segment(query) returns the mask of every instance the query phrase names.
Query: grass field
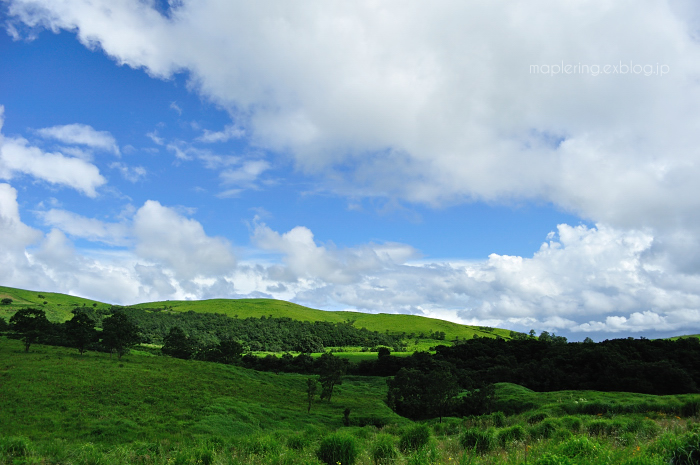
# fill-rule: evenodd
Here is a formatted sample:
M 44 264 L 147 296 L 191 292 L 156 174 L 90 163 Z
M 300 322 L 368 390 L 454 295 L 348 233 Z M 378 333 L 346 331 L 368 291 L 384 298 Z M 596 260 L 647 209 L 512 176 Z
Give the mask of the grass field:
M 315 400 L 310 414 L 306 414 L 306 376 L 257 372 L 231 366 L 133 354 L 119 360 L 97 352 L 79 356 L 74 350 L 33 344 L 30 353 L 24 353 L 20 341 L 0 339 L 0 464 L 209 464 L 322 464 L 317 453 L 336 444 L 349 444 L 358 451 L 354 462 L 363 465 L 503 464 L 576 465 L 620 463 L 625 465 L 683 463 L 683 454 L 700 453 L 700 395 L 659 396 L 588 391 L 535 392 L 513 384 L 497 384 L 496 413 L 474 417 L 415 423 L 397 416 L 384 404 L 386 385 L 384 378 L 347 377 L 330 402 Z M 344 408 L 350 408 L 352 424 L 375 422 L 381 426 L 343 426 Z M 329 464 L 351 465 L 353 461 L 342 459 Z

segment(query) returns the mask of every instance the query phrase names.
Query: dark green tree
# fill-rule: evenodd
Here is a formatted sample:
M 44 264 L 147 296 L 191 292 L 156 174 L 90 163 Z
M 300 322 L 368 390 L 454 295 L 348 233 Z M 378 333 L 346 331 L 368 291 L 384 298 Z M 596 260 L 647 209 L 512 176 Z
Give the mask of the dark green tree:
M 227 364 L 235 364 L 239 362 L 244 349 L 243 345 L 234 339 L 228 338 L 223 339 L 217 344 L 211 347 L 205 351 L 204 360 L 209 361 Z
M 8 305 L 12 304 L 13 300 L 14 299 L 8 298 L 3 298 L 0 302 L 3 305 Z
M 116 312 L 111 316 L 104 319 L 102 323 L 103 329 L 101 336 L 102 342 L 110 351 L 110 353 L 116 352 L 120 360 L 122 355 L 127 352 L 129 348 L 140 342 L 141 338 L 139 332 L 139 328 L 122 312 Z
M 176 326 L 171 328 L 169 332 L 163 339 L 162 353 L 176 358 L 185 359 L 191 359 L 194 355 L 196 351 L 196 343 L 189 337 L 185 333 L 179 326 Z
M 49 331 L 50 331 L 51 325 L 46 316 L 43 310 L 32 308 L 25 308 L 17 311 L 9 320 L 10 325 L 10 329 L 13 333 L 12 337 L 23 340 L 25 345 L 25 352 L 28 352 L 31 344 L 37 341 Z
M 72 347 L 77 348 L 82 356 L 89 344 L 99 341 L 99 335 L 95 327 L 95 321 L 86 313 L 74 311 L 74 315 L 72 319 L 68 321 L 64 324 L 64 328 L 67 342 Z
M 319 375 L 319 381 L 322 387 L 321 396 L 320 394 L 321 399 L 326 399 L 330 402 L 335 386 L 342 384 L 342 378 L 346 371 L 348 360 L 343 358 L 333 356 L 331 353 L 325 353 L 317 360 L 317 368 Z
M 457 404 L 455 398 L 460 390 L 456 377 L 446 368 L 441 367 L 428 371 L 403 368 L 395 376 L 387 381 L 388 387 L 387 404 L 400 415 L 416 420 L 439 417 L 441 419 L 455 410 Z
M 308 404 L 307 413 L 310 413 L 311 406 L 314 398 L 317 392 L 318 386 L 316 379 L 312 378 L 308 378 L 307 381 L 307 391 L 306 389 Z

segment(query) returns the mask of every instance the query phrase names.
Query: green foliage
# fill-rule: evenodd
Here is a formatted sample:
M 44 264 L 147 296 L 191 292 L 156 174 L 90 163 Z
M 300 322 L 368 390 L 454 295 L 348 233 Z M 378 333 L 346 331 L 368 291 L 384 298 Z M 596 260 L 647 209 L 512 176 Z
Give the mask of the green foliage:
M 548 418 L 541 422 L 528 428 L 529 432 L 529 436 L 533 439 L 548 439 L 553 437 L 557 431 L 557 423 L 554 419 Z
M 399 453 L 396 447 L 396 441 L 393 435 L 386 434 L 378 434 L 371 446 L 370 453 L 372 459 L 376 465 L 383 465 L 392 463 L 399 457 Z
M 501 446 L 505 446 L 514 442 L 524 440 L 526 436 L 525 428 L 521 425 L 514 425 L 514 426 L 507 428 L 501 430 L 496 433 L 496 440 Z
M 562 443 L 557 449 L 560 454 L 569 458 L 590 457 L 595 455 L 599 451 L 599 446 L 588 438 L 586 437 L 576 436 Z
M 84 353 L 89 345 L 98 341 L 99 335 L 95 327 L 95 321 L 86 313 L 76 312 L 71 320 L 64 323 L 65 333 L 67 341 L 71 347 L 76 347 L 81 355 Z
M 700 434 L 696 433 L 689 433 L 680 437 L 678 443 L 670 452 L 670 463 L 674 465 L 697 465 L 700 461 Z
M 430 429 L 427 424 L 420 423 L 406 428 L 401 434 L 399 442 L 399 448 L 403 451 L 416 451 L 426 446 L 429 442 L 431 437 Z
M 452 414 L 456 410 L 457 404 L 456 396 L 460 390 L 456 377 L 447 369 L 424 370 L 401 368 L 396 376 L 387 380 L 388 387 L 387 404 L 395 411 L 401 415 L 413 419 L 420 419 L 440 417 Z
M 103 329 L 101 335 L 103 344 L 111 350 L 117 353 L 120 359 L 131 347 L 138 343 L 141 339 L 137 325 L 127 316 L 123 312 L 118 312 L 103 320 L 102 325 Z
M 566 457 L 546 452 L 533 463 L 536 465 L 573 465 L 572 460 Z
M 30 449 L 29 440 L 24 437 L 17 437 L 12 436 L 8 437 L 0 437 L 0 453 L 11 458 L 18 458 L 28 455 Z
M 46 316 L 45 311 L 33 308 L 19 309 L 11 318 L 9 322 L 11 331 L 13 332 L 13 337 L 23 340 L 25 345 L 25 352 L 28 352 L 31 345 L 49 332 L 51 325 Z
M 183 330 L 178 326 L 173 326 L 163 340 L 163 344 L 161 351 L 165 354 L 176 358 L 185 359 L 191 359 L 194 355 L 197 349 L 196 342 L 187 336 Z
M 3 305 L 10 305 L 13 303 L 13 299 L 9 298 L 2 298 L 2 300 L 0 300 L 0 304 Z
M 335 386 L 342 384 L 343 375 L 344 375 L 348 364 L 347 360 L 342 358 L 333 356 L 331 353 L 324 353 L 318 360 L 319 381 L 322 387 L 321 396 L 320 394 L 321 399 L 326 399 L 330 402 Z
M 477 428 L 470 428 L 463 432 L 460 438 L 460 445 L 466 450 L 481 454 L 491 451 L 495 447 L 496 443 L 493 430 L 484 430 Z
M 357 441 L 354 437 L 340 433 L 329 435 L 322 439 L 317 452 L 317 457 L 323 462 L 328 465 L 353 465 L 359 453 Z

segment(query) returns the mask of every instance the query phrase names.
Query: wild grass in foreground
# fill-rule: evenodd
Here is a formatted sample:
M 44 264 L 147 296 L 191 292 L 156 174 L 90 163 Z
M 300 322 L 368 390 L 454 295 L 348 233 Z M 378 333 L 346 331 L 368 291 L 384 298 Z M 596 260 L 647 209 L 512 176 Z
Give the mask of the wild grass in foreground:
M 0 464 L 142 464 L 147 465 L 192 464 L 283 464 L 376 465 L 481 464 L 592 465 L 614 463 L 629 465 L 700 464 L 700 395 L 659 396 L 588 391 L 536 392 L 511 384 L 497 385 L 496 413 L 474 417 L 415 423 L 393 414 L 383 402 L 386 395 L 385 378 L 347 377 L 331 403 L 315 401 L 307 415 L 306 376 L 257 372 L 236 367 L 161 357 L 127 356 L 121 361 L 106 354 L 90 353 L 80 357 L 75 350 L 37 345 L 25 354 L 19 341 L 0 340 Z M 344 410 L 350 408 L 351 424 L 360 424 L 363 418 L 379 426 L 343 426 Z

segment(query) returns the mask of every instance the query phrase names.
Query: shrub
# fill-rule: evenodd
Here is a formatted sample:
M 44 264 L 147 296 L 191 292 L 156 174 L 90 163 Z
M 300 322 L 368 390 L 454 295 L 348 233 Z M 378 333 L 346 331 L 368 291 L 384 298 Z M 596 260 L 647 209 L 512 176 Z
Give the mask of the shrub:
M 547 439 L 552 438 L 555 434 L 557 430 L 557 423 L 553 419 L 547 418 L 538 424 L 534 425 L 529 428 L 529 434 L 532 439 Z
M 700 411 L 700 401 L 695 400 L 691 400 L 686 402 L 682 405 L 680 410 L 681 416 L 686 417 L 693 417 L 697 416 Z
M 358 447 L 354 437 L 338 433 L 327 436 L 321 441 L 317 454 L 317 458 L 328 465 L 337 465 L 338 462 L 343 465 L 352 465 L 356 460 L 358 453 Z
M 605 420 L 595 420 L 590 422 L 587 426 L 588 433 L 595 436 L 606 435 L 611 434 L 614 430 L 614 426 L 609 421 Z
M 527 420 L 528 424 L 536 424 L 542 421 L 548 417 L 547 413 L 543 412 L 538 412 L 529 416 Z
M 647 439 L 655 437 L 659 434 L 660 428 L 658 424 L 652 420 L 648 419 L 635 418 L 627 423 L 626 427 L 626 431 L 632 433 L 636 434 L 638 437 Z
M 397 458 L 399 454 L 396 448 L 394 436 L 386 434 L 379 434 L 372 445 L 370 452 L 374 463 L 378 465 L 383 464 L 391 463 Z
M 460 443 L 464 449 L 476 452 L 477 453 L 484 453 L 492 450 L 495 446 L 495 442 L 494 435 L 492 430 L 483 430 L 476 428 L 470 428 L 464 432 L 460 438 Z
M 579 437 L 574 437 L 562 443 L 558 448 L 558 452 L 564 456 L 570 458 L 585 457 L 589 457 L 593 455 L 597 452 L 597 445 L 586 437 L 578 436 Z
M 491 413 L 491 418 L 493 425 L 494 426 L 500 428 L 505 426 L 506 422 L 506 418 L 504 413 L 499 411 L 492 414 Z
M 301 434 L 294 434 L 287 438 L 286 444 L 289 449 L 298 450 L 302 450 L 309 445 L 311 442 L 309 438 Z
M 576 417 L 570 416 L 560 417 L 560 423 L 567 429 L 573 433 L 577 433 L 581 431 L 583 423 L 581 419 Z
M 525 429 L 520 425 L 516 425 L 509 428 L 502 429 L 502 430 L 497 432 L 496 437 L 497 441 L 501 446 L 505 446 L 510 443 L 517 441 L 521 441 L 526 437 Z
M 430 430 L 428 426 L 424 424 L 417 424 L 411 427 L 410 427 L 404 431 L 400 438 L 399 444 L 401 451 L 415 451 L 427 445 L 430 439 Z

